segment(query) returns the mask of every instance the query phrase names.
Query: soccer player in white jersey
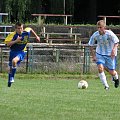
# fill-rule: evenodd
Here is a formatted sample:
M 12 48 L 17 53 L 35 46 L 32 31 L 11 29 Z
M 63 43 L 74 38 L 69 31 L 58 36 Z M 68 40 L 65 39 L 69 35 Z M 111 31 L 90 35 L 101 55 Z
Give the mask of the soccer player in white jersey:
M 117 36 L 110 30 L 106 30 L 106 25 L 104 21 L 105 20 L 99 20 L 97 23 L 97 29 L 99 29 L 95 32 L 93 34 L 90 38 L 88 45 L 90 46 L 91 56 L 92 54 L 93 61 L 95 61 L 97 65 L 100 79 L 102 82 L 106 90 L 110 89 L 109 88 L 108 82 L 107 81 L 106 76 L 104 72 L 105 68 L 107 68 L 109 73 L 112 75 L 114 82 L 115 89 L 116 88 L 118 88 L 119 84 L 119 80 L 117 71 L 115 69 L 116 65 L 117 49 L 119 40 Z M 94 53 L 94 44 L 98 45 L 96 46 L 96 50 Z

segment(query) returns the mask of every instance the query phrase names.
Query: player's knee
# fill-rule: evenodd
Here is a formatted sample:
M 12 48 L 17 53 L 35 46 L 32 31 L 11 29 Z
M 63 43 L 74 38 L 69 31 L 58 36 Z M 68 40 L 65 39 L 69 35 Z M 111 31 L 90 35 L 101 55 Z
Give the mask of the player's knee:
M 100 67 L 99 65 L 98 70 L 100 73 L 104 71 L 103 67 L 101 65 Z
M 15 59 L 12 60 L 12 65 L 15 67 L 17 63 L 17 60 Z
M 117 72 L 114 70 L 110 70 L 109 72 L 112 76 L 116 75 Z

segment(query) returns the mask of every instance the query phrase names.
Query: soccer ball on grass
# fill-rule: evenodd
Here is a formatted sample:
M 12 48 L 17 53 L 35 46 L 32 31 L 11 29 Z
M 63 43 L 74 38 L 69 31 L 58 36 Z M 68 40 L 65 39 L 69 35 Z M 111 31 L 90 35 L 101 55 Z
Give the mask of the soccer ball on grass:
M 87 89 L 88 88 L 88 84 L 87 81 L 83 80 L 82 80 L 78 82 L 78 88 L 81 89 Z

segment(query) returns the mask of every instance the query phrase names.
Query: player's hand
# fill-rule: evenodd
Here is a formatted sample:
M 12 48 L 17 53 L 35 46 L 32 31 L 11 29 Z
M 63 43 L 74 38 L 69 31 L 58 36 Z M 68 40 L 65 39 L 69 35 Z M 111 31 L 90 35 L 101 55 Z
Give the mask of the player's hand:
M 95 63 L 96 61 L 96 56 L 93 56 L 92 59 Z
M 10 41 L 7 45 L 7 46 L 11 46 L 16 43 L 21 42 L 22 37 L 20 37 L 18 36 L 16 40 L 12 41 Z
M 39 43 L 40 41 L 40 37 L 38 36 L 36 36 L 36 39 Z
M 115 56 L 115 50 L 113 49 L 111 53 L 111 58 L 113 59 Z
M 21 42 L 22 38 L 23 37 L 18 36 L 16 40 L 15 39 L 16 43 L 18 42 Z

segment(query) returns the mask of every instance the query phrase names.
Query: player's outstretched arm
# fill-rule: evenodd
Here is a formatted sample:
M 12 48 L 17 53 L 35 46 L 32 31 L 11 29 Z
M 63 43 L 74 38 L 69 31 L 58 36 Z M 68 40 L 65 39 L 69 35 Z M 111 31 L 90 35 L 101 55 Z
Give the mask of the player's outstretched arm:
M 31 31 L 34 35 L 36 38 L 37 42 L 40 42 L 40 38 L 32 28 Z

